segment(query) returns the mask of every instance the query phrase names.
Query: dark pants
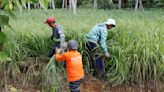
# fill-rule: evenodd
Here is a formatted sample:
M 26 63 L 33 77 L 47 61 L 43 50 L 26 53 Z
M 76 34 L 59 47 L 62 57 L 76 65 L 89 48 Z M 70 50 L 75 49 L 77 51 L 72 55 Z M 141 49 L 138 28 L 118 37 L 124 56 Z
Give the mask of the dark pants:
M 105 73 L 104 65 L 103 60 L 104 59 L 100 56 L 93 53 L 95 53 L 95 48 L 96 50 L 97 44 L 96 43 L 90 42 L 88 41 L 86 45 L 87 45 L 89 56 L 90 60 L 89 58 L 91 64 L 93 65 L 90 67 L 95 68 L 93 69 L 97 72 L 96 73 L 100 74 Z M 93 63 L 93 61 L 94 61 L 94 62 Z
M 49 57 L 51 58 L 55 53 L 56 48 L 60 48 L 60 43 L 54 43 L 51 48 L 50 52 L 49 53 Z M 64 68 L 66 68 L 66 63 L 64 62 L 62 62 Z M 58 65 L 58 63 L 54 62 L 57 67 Z
M 60 48 L 60 43 L 54 43 L 51 47 L 51 49 L 49 53 L 49 57 L 52 57 L 55 53 L 56 48 Z
M 83 81 L 83 77 L 82 79 L 72 82 L 69 83 L 70 91 L 73 92 L 80 92 L 80 88 L 79 90 L 80 85 Z

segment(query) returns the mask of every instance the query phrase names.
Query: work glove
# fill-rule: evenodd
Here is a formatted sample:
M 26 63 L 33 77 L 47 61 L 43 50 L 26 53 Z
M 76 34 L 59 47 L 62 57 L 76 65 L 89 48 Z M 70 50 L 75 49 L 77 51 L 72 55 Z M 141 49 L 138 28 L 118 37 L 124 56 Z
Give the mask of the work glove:
M 108 59 L 111 55 L 107 52 L 105 54 L 106 59 L 107 57 Z
M 55 38 L 52 36 L 48 39 L 48 41 L 59 42 L 60 42 L 60 40 Z
M 53 38 L 53 41 L 56 42 L 60 42 L 60 40 L 55 38 Z

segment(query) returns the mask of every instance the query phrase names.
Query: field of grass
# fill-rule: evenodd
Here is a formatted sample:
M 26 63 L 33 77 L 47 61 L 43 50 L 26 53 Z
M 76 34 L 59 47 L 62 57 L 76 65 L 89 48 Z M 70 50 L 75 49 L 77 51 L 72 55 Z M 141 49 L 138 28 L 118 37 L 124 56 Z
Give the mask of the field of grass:
M 48 26 L 44 24 L 45 19 L 50 16 L 55 17 L 57 23 L 62 25 L 66 36 L 66 40 L 75 39 L 78 41 L 80 47 L 79 51 L 83 54 L 84 62 L 85 63 L 89 62 L 86 57 L 87 55 L 84 43 L 86 43 L 84 39 L 85 35 L 92 27 L 98 23 L 105 22 L 109 18 L 114 18 L 116 21 L 116 28 L 114 28 L 108 32 L 108 36 L 107 45 L 112 56 L 112 58 L 105 60 L 105 65 L 107 73 L 108 79 L 109 84 L 118 85 L 124 83 L 138 83 L 144 81 L 154 80 L 161 81 L 164 79 L 164 19 L 164 10 L 160 9 L 149 10 L 134 12 L 134 10 L 100 10 L 96 11 L 92 10 L 80 9 L 82 10 L 78 10 L 77 15 L 74 16 L 70 11 L 66 10 L 54 10 L 56 11 L 48 10 L 25 10 L 21 12 L 16 12 L 17 19 L 10 19 L 10 24 L 14 30 L 12 30 L 6 27 L 3 31 L 7 34 L 8 40 L 5 44 L 5 48 L 8 53 L 12 59 L 12 63 L 16 64 L 21 61 L 27 57 L 34 57 L 42 55 L 47 56 L 48 54 L 50 43 L 48 40 L 51 34 L 51 30 Z M 87 67 L 85 71 L 89 71 Z

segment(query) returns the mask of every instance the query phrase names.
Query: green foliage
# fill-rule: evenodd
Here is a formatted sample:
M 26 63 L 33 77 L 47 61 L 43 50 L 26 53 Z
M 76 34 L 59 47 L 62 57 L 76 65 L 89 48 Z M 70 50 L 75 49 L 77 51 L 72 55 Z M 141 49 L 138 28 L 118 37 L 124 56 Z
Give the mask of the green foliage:
M 108 4 L 108 0 L 97 0 L 98 2 L 98 8 L 103 9 L 107 8 L 109 3 Z
M 49 62 L 46 66 L 43 73 L 45 78 L 44 77 L 44 82 L 48 83 L 50 85 L 46 88 L 45 88 L 41 90 L 47 90 L 45 91 L 49 90 L 51 92 L 56 92 L 60 90 L 61 91 L 64 89 L 62 87 L 65 85 L 62 85 L 63 79 L 64 76 L 63 76 L 65 72 L 64 73 L 65 69 L 63 69 L 62 63 L 59 63 L 59 61 L 57 65 L 57 62 L 56 62 L 54 57 L 52 57 Z
M 48 1 L 50 0 L 39 0 L 39 4 L 40 3 L 42 7 L 46 9 L 48 6 Z
M 13 11 L 14 10 L 21 10 L 22 11 L 23 6 L 26 6 L 26 3 L 31 3 L 32 4 L 39 3 L 40 4 L 42 8 L 47 9 L 49 0 L 2 0 L 0 3 L 0 7 L 1 7 L 5 10 Z
M 11 61 L 11 58 L 9 58 L 6 52 L 0 52 L 0 65 L 2 63 L 6 63 L 7 61 Z
M 20 61 L 26 57 L 39 55 L 42 54 L 47 56 L 50 44 L 48 40 L 51 34 L 51 28 L 50 28 L 42 22 L 49 16 L 54 16 L 57 22 L 63 26 L 66 37 L 66 41 L 73 39 L 77 40 L 79 44 L 79 50 L 83 56 L 83 61 L 86 65 L 85 68 L 88 74 L 89 72 L 90 74 L 88 59 L 86 56 L 88 56 L 87 50 L 85 44 L 85 36 L 87 32 L 91 30 L 92 27 L 98 23 L 105 22 L 107 18 L 111 17 L 116 19 L 116 27 L 109 31 L 108 35 L 107 46 L 112 56 L 111 60 L 106 58 L 105 65 L 108 77 L 108 81 L 113 85 L 117 85 L 123 83 L 135 83 L 143 80 L 147 81 L 151 79 L 159 80 L 163 80 L 164 71 L 163 69 L 164 41 L 163 43 L 164 35 L 163 37 L 164 31 L 164 23 L 163 10 L 150 10 L 134 12 L 131 10 L 124 11 L 122 10 L 115 10 L 105 11 L 103 10 L 95 11 L 85 9 L 79 10 L 76 16 L 73 16 L 72 13 L 66 10 L 55 10 L 56 13 L 50 10 L 46 11 L 40 10 L 33 10 L 25 12 L 20 13 L 16 12 L 19 19 L 15 20 L 11 20 L 11 25 L 15 30 L 14 32 L 8 28 L 5 28 L 6 31 L 4 31 L 7 35 L 8 42 L 4 46 L 12 59 L 16 62 L 16 61 Z M 56 72 L 55 67 L 52 62 L 48 64 L 49 68 L 49 75 L 52 72 Z M 95 52 L 95 54 L 100 54 L 100 52 Z M 52 80 L 52 75 L 48 77 Z M 57 74 L 53 76 L 61 76 Z M 55 78 L 52 82 L 56 82 Z
M 0 44 L 4 43 L 6 40 L 6 35 L 2 32 L 0 32 Z
M 8 3 L 8 0 L 0 0 L 0 7 L 2 7 Z
M 0 26 L 8 25 L 9 23 L 9 17 L 5 15 L 0 15 Z
M 164 3 L 164 0 L 160 0 L 161 3 Z
M 33 3 L 37 3 L 39 1 L 37 0 L 28 0 L 31 1 Z

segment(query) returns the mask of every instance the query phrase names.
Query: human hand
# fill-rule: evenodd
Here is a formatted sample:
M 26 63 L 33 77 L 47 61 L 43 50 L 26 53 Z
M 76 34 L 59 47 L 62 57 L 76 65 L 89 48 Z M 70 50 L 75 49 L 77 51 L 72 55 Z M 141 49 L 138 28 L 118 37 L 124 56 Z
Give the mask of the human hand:
M 64 52 L 63 48 L 56 48 L 55 53 L 58 54 L 63 54 Z
M 59 51 L 60 53 L 58 46 L 55 50 L 55 53 L 58 54 L 59 54 Z
M 106 59 L 107 57 L 108 59 L 111 55 L 107 52 L 105 54 Z

